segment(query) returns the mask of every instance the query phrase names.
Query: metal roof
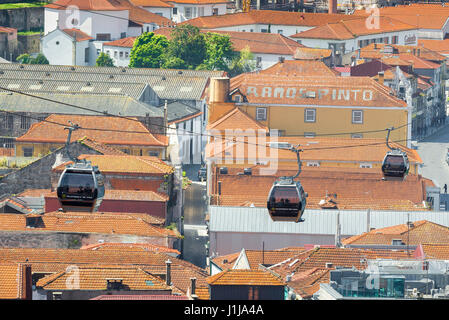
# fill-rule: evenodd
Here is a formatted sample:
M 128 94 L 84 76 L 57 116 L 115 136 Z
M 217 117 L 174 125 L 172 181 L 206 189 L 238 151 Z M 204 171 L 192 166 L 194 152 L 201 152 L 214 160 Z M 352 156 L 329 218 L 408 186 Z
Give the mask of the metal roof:
M 201 111 L 200 110 L 191 106 L 178 102 L 167 103 L 167 118 L 168 122 L 169 122 L 184 118 L 197 113 Z
M 220 71 L 208 71 L 165 69 L 135 68 L 105 67 L 94 67 L 43 65 L 0 64 L 0 79 L 25 79 L 48 80 L 79 81 L 83 82 L 92 81 L 104 82 L 141 83 L 148 84 L 161 99 L 201 100 L 207 84 L 210 78 L 223 76 L 224 72 Z
M 339 220 L 341 227 L 340 235 L 356 235 L 367 231 L 368 210 L 318 210 L 306 209 L 303 215 L 305 222 L 300 223 L 284 222 L 273 222 L 270 217 L 266 208 L 254 207 L 236 207 L 210 206 L 209 211 L 210 218 L 209 229 L 212 232 L 235 232 L 258 233 L 276 233 L 299 234 L 335 234 L 338 216 L 340 212 Z M 369 226 L 376 229 L 386 227 L 407 223 L 408 219 L 412 221 L 427 220 L 445 226 L 449 226 L 449 214 L 446 212 L 422 211 L 369 211 Z
M 89 80 L 85 81 L 47 80 L 35 80 L 35 78 L 24 78 L 8 79 L 0 77 L 0 87 L 8 89 L 30 93 L 42 92 L 55 93 L 73 93 L 96 94 L 121 95 L 125 95 L 139 100 L 147 87 L 147 85 L 143 83 L 126 83 L 122 82 L 118 83 L 112 83 Z M 9 92 L 9 91 L 0 89 L 0 91 Z
M 130 97 L 124 96 L 103 95 L 73 94 L 56 94 L 32 93 L 34 95 L 45 98 L 95 110 L 101 112 L 107 111 L 109 114 L 126 116 L 145 117 L 147 114 L 152 117 L 163 117 L 163 111 L 162 109 L 136 100 Z M 63 114 L 86 115 L 100 115 L 99 113 L 68 106 L 57 103 L 27 96 L 21 94 L 0 92 L 0 96 L 1 104 L 0 109 L 13 112 L 28 112 L 48 114 Z

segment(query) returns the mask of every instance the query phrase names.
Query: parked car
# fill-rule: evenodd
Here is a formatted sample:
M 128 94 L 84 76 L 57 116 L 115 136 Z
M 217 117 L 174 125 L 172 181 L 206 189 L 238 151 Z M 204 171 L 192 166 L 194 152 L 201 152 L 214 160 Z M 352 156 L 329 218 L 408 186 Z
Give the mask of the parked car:
M 198 180 L 202 182 L 207 179 L 207 172 L 206 167 L 201 167 L 198 171 Z

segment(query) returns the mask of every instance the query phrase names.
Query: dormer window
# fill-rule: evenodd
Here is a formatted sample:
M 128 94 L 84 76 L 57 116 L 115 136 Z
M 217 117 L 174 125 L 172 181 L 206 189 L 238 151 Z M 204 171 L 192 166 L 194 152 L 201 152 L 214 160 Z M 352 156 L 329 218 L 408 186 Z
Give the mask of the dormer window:
M 234 95 L 234 102 L 242 102 L 242 96 L 238 94 Z

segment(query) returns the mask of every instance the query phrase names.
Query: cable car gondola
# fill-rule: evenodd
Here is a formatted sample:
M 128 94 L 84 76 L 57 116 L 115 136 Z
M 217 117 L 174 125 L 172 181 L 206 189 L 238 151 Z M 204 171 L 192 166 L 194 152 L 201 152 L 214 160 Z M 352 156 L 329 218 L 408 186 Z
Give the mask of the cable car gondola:
M 301 163 L 299 157 L 300 150 L 292 147 L 291 150 L 297 153 L 298 165 L 299 166 L 298 173 L 292 177 L 282 177 L 278 180 L 274 182 L 267 199 L 267 208 L 271 218 L 274 221 L 282 221 L 301 222 L 305 220 L 302 218 L 306 205 L 306 199 L 307 195 L 299 181 L 294 181 L 295 178 L 298 177 L 301 170 Z
M 389 139 L 390 131 L 394 128 L 389 128 L 386 141 L 387 146 L 390 150 L 386 154 L 383 160 L 382 165 L 382 172 L 385 177 L 404 177 L 408 174 L 409 170 L 409 161 L 406 153 L 398 148 L 392 148 L 389 144 Z
M 104 196 L 105 190 L 103 177 L 97 166 L 92 166 L 89 161 L 83 161 L 71 156 L 68 146 L 70 142 L 71 132 L 79 128 L 76 124 L 71 127 L 65 128 L 69 130 L 69 133 L 66 145 L 66 149 L 69 157 L 74 163 L 66 167 L 60 177 L 57 188 L 57 195 L 63 211 L 71 211 L 94 212 L 98 210 Z

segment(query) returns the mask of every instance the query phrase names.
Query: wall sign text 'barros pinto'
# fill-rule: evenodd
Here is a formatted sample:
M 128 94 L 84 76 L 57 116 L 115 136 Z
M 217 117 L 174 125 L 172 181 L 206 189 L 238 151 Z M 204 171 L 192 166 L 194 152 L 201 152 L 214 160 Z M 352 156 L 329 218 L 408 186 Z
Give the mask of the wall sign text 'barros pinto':
M 286 87 L 260 87 L 248 86 L 246 92 L 247 97 L 278 98 L 289 98 L 293 99 L 312 98 L 321 99 L 325 97 L 327 99 L 331 98 L 332 100 L 361 101 L 359 100 L 368 101 L 373 101 L 373 91 L 366 89 L 325 89 L 309 90 L 304 88 Z

